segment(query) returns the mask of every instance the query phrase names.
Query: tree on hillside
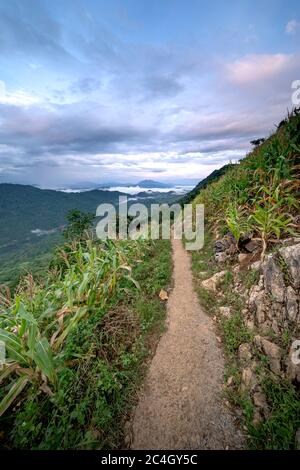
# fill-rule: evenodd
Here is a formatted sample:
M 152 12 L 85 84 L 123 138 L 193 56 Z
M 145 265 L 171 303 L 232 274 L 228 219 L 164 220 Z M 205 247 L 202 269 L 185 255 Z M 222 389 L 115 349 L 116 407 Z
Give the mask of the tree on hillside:
M 65 238 L 68 240 L 79 239 L 83 237 L 84 233 L 92 227 L 95 216 L 91 213 L 86 213 L 76 209 L 73 209 L 68 212 L 66 217 L 68 224 L 66 228 L 63 233 Z
M 255 146 L 253 147 L 257 147 L 259 146 L 263 143 L 265 142 L 265 138 L 260 138 L 258 139 L 257 139 L 250 141 L 251 145 Z

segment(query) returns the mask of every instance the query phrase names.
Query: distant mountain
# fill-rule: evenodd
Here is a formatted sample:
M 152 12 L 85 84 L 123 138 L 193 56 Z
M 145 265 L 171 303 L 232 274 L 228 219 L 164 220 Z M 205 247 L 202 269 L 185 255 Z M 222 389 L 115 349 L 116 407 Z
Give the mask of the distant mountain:
M 99 203 L 110 203 L 117 206 L 121 195 L 129 196 L 119 191 L 111 191 L 96 189 L 83 192 L 66 192 L 54 190 L 46 190 L 27 185 L 1 183 L 0 188 L 0 284 L 4 282 L 16 282 L 21 271 L 21 267 L 35 271 L 38 265 L 44 266 L 49 257 L 53 247 L 62 241 L 61 231 L 66 223 L 66 215 L 69 210 L 76 209 L 95 214 Z M 144 191 L 132 198 L 132 204 L 141 197 L 141 201 L 148 206 L 152 203 L 171 202 L 178 200 L 179 196 L 170 192 L 164 193 Z
M 119 191 L 93 190 L 82 192 L 68 193 L 61 191 L 40 189 L 29 185 L 7 184 L 0 184 L 0 255 L 5 251 L 9 250 L 15 245 L 32 240 L 36 240 L 37 234 L 44 233 L 52 233 L 53 230 L 58 229 L 66 223 L 65 217 L 68 211 L 75 208 L 87 212 L 91 212 L 95 214 L 99 204 L 104 203 L 118 204 L 120 195 L 128 195 Z M 173 201 L 180 196 L 170 193 L 151 192 L 151 196 L 148 192 L 140 192 L 135 198 L 142 197 L 144 203 L 149 204 L 153 202 L 168 201 Z
M 140 181 L 136 186 L 147 189 L 148 188 L 159 188 L 161 189 L 170 187 L 170 184 L 167 184 L 159 182 L 152 180 L 142 180 L 144 181 Z
M 171 185 L 151 180 L 143 180 L 137 183 L 127 183 L 113 182 L 105 183 L 98 186 L 102 188 L 121 187 L 139 187 L 145 189 L 155 188 L 158 189 L 169 188 L 170 186 Z
M 77 190 L 84 189 L 89 189 L 89 190 L 93 189 L 97 189 L 101 186 L 98 183 L 86 181 L 84 182 L 79 182 L 75 184 L 71 185 L 68 185 L 62 189 L 79 189 Z
M 95 213 L 98 205 L 104 202 L 117 204 L 119 196 L 123 193 L 115 191 L 108 192 L 108 191 L 95 190 L 79 193 L 68 193 L 52 190 L 43 190 L 32 186 L 12 184 L 0 184 L 0 254 L 6 245 L 7 246 L 36 238 L 36 234 L 31 231 L 38 229 L 44 231 L 48 231 L 60 227 L 66 223 L 65 218 L 67 212 L 74 208 Z

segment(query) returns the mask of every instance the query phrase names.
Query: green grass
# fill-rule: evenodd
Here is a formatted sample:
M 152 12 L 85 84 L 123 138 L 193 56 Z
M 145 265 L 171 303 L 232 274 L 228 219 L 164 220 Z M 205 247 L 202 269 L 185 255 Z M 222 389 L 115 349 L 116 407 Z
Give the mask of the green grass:
M 243 321 L 242 317 L 240 313 L 235 312 L 229 319 L 223 320 L 221 321 L 223 330 L 225 347 L 225 351 L 227 352 L 228 356 L 232 356 L 237 353 L 239 346 L 243 343 L 249 342 L 251 340 L 251 336 Z
M 52 258 L 52 253 L 55 246 L 64 242 L 61 236 L 57 234 L 52 234 L 46 239 L 42 237 L 36 237 L 36 240 L 26 243 L 17 245 L 13 250 L 6 253 L 1 253 L 0 258 L 0 285 L 3 284 L 7 285 L 13 290 L 15 289 L 22 277 L 30 272 L 34 275 L 35 278 L 41 278 L 47 273 L 47 269 Z
M 300 425 L 300 401 L 297 392 L 292 384 L 283 380 L 278 382 L 268 375 L 262 383 L 264 392 L 270 407 L 270 417 L 257 426 L 249 426 L 250 440 L 250 448 L 254 449 L 269 450 L 290 450 L 295 448 L 295 434 Z

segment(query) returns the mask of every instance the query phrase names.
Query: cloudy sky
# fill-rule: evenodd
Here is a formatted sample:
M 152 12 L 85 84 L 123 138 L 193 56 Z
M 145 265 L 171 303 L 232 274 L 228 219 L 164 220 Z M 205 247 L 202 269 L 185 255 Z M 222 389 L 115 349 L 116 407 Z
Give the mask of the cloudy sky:
M 291 82 L 300 78 L 300 0 L 210 0 L 85 0 L 0 0 L 0 182 L 31 183 L 51 187 L 81 182 L 136 181 L 146 178 L 172 182 L 195 182 L 230 160 L 236 161 L 248 152 L 250 139 L 268 135 L 291 107 Z

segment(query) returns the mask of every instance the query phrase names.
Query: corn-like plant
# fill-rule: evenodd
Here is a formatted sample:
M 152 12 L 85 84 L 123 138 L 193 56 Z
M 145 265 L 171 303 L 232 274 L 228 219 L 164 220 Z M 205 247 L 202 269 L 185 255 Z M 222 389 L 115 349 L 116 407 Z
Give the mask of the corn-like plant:
M 226 212 L 226 216 L 225 220 L 228 228 L 230 230 L 236 241 L 238 243 L 242 235 L 249 231 L 250 226 L 246 217 L 245 216 L 245 212 L 243 209 L 239 208 L 234 205 L 230 205 Z
M 31 313 L 26 311 L 19 298 L 17 298 L 15 306 L 5 313 L 1 313 L 1 318 L 0 340 L 5 343 L 7 359 L 0 374 L 0 383 L 9 376 L 13 376 L 7 393 L 0 404 L 0 417 L 22 391 L 28 382 L 36 383 L 43 388 L 50 391 L 47 381 L 55 388 L 57 383 L 57 377 L 55 369 L 51 347 L 46 337 L 42 336 L 39 330 L 37 322 Z
M 264 257 L 267 248 L 268 242 L 273 235 L 279 240 L 282 231 L 293 233 L 293 231 L 290 226 L 292 219 L 289 215 L 285 214 L 280 214 L 278 211 L 278 206 L 269 204 L 263 207 L 257 205 L 255 208 L 253 214 L 250 215 L 249 220 L 253 227 L 253 229 L 259 232 L 261 240 L 262 240 L 263 248 L 261 256 Z
M 142 252 L 141 241 L 133 242 L 130 247 L 124 242 L 100 244 L 89 239 L 82 243 L 72 243 L 59 253 L 63 262 L 59 268 L 51 271 L 46 285 L 36 285 L 30 275 L 22 281 L 14 300 L 8 295 L 1 294 L 0 301 L 3 306 L 0 310 L 0 340 L 5 343 L 7 358 L 0 375 L 0 381 L 5 383 L 5 395 L 0 404 L 0 416 L 4 413 L 30 382 L 48 394 L 55 392 L 58 382 L 58 367 L 64 357 L 63 345 L 70 333 L 84 317 L 100 311 L 104 314 L 115 293 L 129 286 L 139 287 L 131 276 L 131 267 L 129 263 Z

